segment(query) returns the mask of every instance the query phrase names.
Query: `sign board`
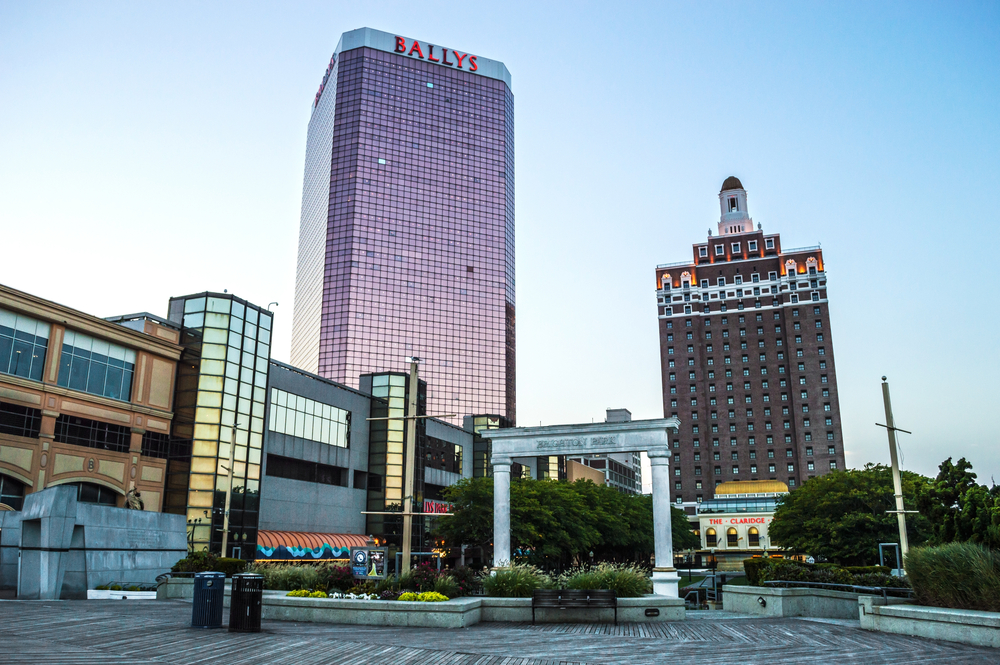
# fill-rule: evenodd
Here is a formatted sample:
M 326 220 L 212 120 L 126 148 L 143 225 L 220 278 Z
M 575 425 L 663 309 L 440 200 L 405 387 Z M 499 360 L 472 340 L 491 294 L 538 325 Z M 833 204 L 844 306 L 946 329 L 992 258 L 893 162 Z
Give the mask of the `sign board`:
M 445 513 L 451 513 L 453 503 L 436 500 L 424 499 L 423 504 L 423 514 L 432 514 L 436 513 L 440 514 Z
M 385 579 L 386 573 L 387 548 L 351 547 L 351 563 L 353 576 L 357 579 Z

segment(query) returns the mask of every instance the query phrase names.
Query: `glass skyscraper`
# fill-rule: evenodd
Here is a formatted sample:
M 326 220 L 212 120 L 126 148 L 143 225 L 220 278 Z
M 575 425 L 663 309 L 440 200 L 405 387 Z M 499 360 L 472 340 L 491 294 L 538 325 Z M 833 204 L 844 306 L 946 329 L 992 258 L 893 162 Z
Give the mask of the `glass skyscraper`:
M 300 229 L 291 361 L 295 366 L 356 388 L 363 373 L 408 372 L 407 356 L 421 357 L 420 375 L 428 383 L 427 412 L 434 414 L 492 413 L 515 419 L 515 364 L 513 99 L 510 74 L 502 63 L 441 45 L 364 28 L 343 33 L 315 98 L 308 133 Z

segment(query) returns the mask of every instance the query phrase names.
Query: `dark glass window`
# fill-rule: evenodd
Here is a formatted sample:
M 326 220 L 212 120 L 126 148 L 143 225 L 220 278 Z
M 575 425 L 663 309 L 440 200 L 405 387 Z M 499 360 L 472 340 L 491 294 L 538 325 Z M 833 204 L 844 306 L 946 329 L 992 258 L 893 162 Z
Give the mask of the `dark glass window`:
M 22 509 L 23 505 L 24 489 L 24 484 L 12 477 L 0 474 L 0 503 L 18 511 Z
M 41 381 L 47 347 L 49 331 L 49 325 L 21 315 L 16 315 L 5 310 L 0 310 L 0 373 L 12 374 L 37 381 Z
M 122 401 L 129 401 L 130 397 L 136 355 L 133 350 L 71 331 L 66 331 L 60 362 L 60 369 L 57 382 L 59 386 Z
M 118 452 L 128 452 L 130 447 L 131 429 L 125 426 L 120 426 L 87 419 L 64 415 L 60 415 L 56 420 L 55 439 L 60 442 Z
M 347 487 L 348 470 L 340 467 L 312 462 L 270 454 L 267 454 L 267 460 L 266 475 L 270 476 L 316 483 Z
M 24 437 L 37 438 L 39 434 L 41 418 L 40 410 L 8 403 L 0 402 L 0 432 Z
M 78 501 L 89 503 L 93 503 L 110 506 L 116 506 L 117 502 L 118 492 L 109 488 L 94 483 L 84 482 L 72 483 L 78 487 Z
M 142 437 L 142 445 L 141 454 L 144 456 L 165 459 L 169 458 L 170 437 L 165 434 L 146 431 Z

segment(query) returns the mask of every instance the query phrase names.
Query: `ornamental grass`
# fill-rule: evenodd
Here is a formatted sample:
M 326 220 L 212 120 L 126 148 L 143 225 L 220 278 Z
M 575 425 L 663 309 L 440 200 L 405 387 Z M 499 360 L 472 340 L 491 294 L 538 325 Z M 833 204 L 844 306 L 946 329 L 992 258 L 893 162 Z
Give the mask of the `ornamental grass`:
M 591 566 L 585 566 L 568 570 L 561 574 L 558 579 L 558 585 L 563 588 L 581 590 L 595 590 L 599 589 L 614 590 L 619 597 L 638 597 L 652 593 L 652 582 L 646 570 L 634 564 L 620 564 L 604 562 Z
M 494 597 L 531 597 L 535 589 L 544 588 L 550 588 L 554 585 L 552 578 L 534 566 L 527 564 L 514 564 L 509 567 L 498 570 L 493 574 L 486 572 L 480 578 L 486 595 Z
M 913 589 L 916 602 L 921 605 L 949 608 L 999 612 L 1000 608 L 1000 552 L 994 551 L 975 543 L 949 543 L 941 546 L 912 548 L 905 557 L 905 570 Z

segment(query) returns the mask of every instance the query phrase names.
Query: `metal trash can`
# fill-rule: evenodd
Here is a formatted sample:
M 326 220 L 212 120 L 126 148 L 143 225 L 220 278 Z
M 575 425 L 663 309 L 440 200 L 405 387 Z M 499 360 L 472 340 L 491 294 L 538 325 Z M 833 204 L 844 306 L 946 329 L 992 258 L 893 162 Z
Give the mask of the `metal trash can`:
M 262 597 L 264 582 L 263 576 L 257 574 L 243 573 L 232 576 L 229 630 L 231 632 L 261 632 Z
M 195 574 L 192 619 L 192 627 L 201 628 L 218 628 L 222 626 L 225 582 L 225 574 L 220 572 L 202 572 Z

